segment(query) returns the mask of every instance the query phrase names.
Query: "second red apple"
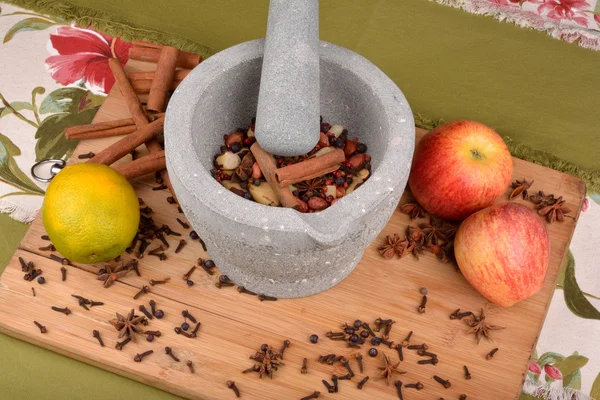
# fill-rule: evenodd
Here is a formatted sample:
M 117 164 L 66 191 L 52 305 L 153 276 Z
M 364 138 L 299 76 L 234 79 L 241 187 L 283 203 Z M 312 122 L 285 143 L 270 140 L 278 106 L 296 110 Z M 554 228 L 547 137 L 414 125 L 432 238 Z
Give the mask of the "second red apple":
M 490 127 L 474 121 L 455 121 L 441 125 L 424 136 L 416 147 L 409 179 L 410 189 L 416 200 L 428 211 L 445 219 L 461 220 L 475 212 L 491 205 L 505 192 L 511 180 L 513 167 L 512 158 L 508 149 L 502 138 Z

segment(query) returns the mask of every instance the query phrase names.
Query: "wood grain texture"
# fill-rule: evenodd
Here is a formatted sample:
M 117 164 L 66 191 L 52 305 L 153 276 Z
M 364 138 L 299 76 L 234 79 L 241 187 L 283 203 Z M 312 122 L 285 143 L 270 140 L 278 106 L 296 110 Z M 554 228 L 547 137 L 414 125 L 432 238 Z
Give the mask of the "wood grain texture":
M 368 345 L 362 348 L 365 370 L 362 375 L 352 361 L 357 376 L 351 381 L 340 381 L 340 394 L 327 394 L 320 380 L 329 379 L 336 368 L 316 363 L 318 355 L 332 353 L 347 355 L 351 353 L 343 343 L 327 340 L 325 333 L 357 318 L 371 323 L 377 316 L 397 320 L 391 333 L 391 340 L 401 341 L 410 330 L 414 331 L 412 343 L 427 343 L 440 360 L 437 366 L 417 364 L 418 356 L 412 351 L 404 350 L 405 359 L 399 367 L 408 373 L 397 377 L 406 383 L 423 382 L 425 390 L 404 389 L 406 399 L 456 398 L 463 393 L 474 399 L 514 399 L 518 397 L 530 354 L 535 345 L 553 293 L 561 262 L 567 251 L 585 194 L 584 182 L 575 177 L 515 159 L 514 179 L 535 179 L 532 190 L 563 195 L 573 213 L 564 222 L 548 225 L 552 245 L 550 266 L 542 292 L 506 310 L 487 303 L 451 265 L 442 263 L 429 254 L 417 261 L 409 256 L 402 259 L 385 260 L 376 253 L 386 234 L 403 231 L 410 218 L 397 211 L 351 275 L 334 288 L 307 298 L 260 303 L 256 297 L 238 293 L 234 288 L 216 289 L 217 273 L 211 277 L 200 268 L 190 277 L 196 284 L 189 288 L 181 278 L 200 257 L 208 257 L 198 242 L 192 242 L 174 218 L 185 218 L 166 199 L 168 191 L 152 191 L 153 176 L 133 182 L 136 191 L 154 211 L 152 215 L 158 225 L 166 223 L 188 242 L 180 253 L 173 254 L 180 237 L 169 236 L 168 260 L 163 261 L 147 255 L 140 260 L 141 277 L 130 274 L 106 290 L 94 275 L 102 265 L 70 265 L 66 282 L 60 280 L 60 265 L 48 258 L 49 253 L 37 250 L 49 243 L 39 238 L 44 232 L 41 218 L 37 218 L 0 279 L 0 331 L 21 339 L 187 398 L 200 399 L 235 398 L 224 382 L 233 379 L 246 399 L 298 399 L 319 389 L 322 399 L 348 398 L 359 399 L 397 399 L 395 388 L 375 379 L 382 364 L 381 352 L 385 352 L 395 363 L 398 359 L 396 351 L 379 345 L 380 355 L 374 359 L 367 355 Z M 153 298 L 165 312 L 165 319 L 151 321 L 147 328 L 164 333 L 151 344 L 142 337 L 119 352 L 114 347 L 117 333 L 108 322 L 116 312 L 125 313 Z M 285 353 L 284 364 L 271 380 L 240 372 L 254 364 L 249 358 L 264 342 L 279 347 L 284 339 L 291 339 L 292 345 Z M 494 333 L 495 341 L 476 345 L 474 337 L 467 335 L 465 322 L 449 320 L 448 314 L 457 308 L 475 310 L 486 306 L 490 322 L 508 328 Z M 114 89 L 96 117 L 96 122 L 129 117 L 119 91 Z M 202 324 L 198 338 L 188 340 L 172 330 L 183 322 L 182 309 L 188 309 Z M 46 278 L 46 285 L 24 281 L 17 256 L 34 262 Z M 92 151 L 97 153 L 119 138 L 106 138 L 82 141 L 70 162 L 80 162 L 76 155 Z M 162 279 L 171 276 L 169 284 L 151 287 L 151 292 L 134 302 L 133 295 L 151 279 Z M 70 295 L 82 295 L 107 304 L 84 311 Z M 427 312 L 420 315 L 416 309 L 420 300 L 419 287 L 429 288 Z M 156 351 L 141 363 L 132 362 L 135 354 L 150 349 Z M 431 378 L 436 374 L 450 380 L 453 387 L 444 389 Z M 67 316 L 50 310 L 53 305 L 70 307 L 74 314 Z M 130 62 L 127 71 L 152 69 L 146 63 Z M 102 349 L 91 335 L 94 329 L 99 330 L 107 346 Z M 176 363 L 164 353 L 164 346 L 170 346 L 182 362 Z M 309 358 L 308 375 L 299 374 L 303 357 Z M 372 377 L 361 392 L 355 384 L 366 375 Z M 42 335 L 32 320 L 38 320 L 47 327 L 49 333 Z M 487 361 L 484 356 L 494 347 L 500 348 L 493 360 Z M 192 375 L 184 365 L 188 359 L 194 362 L 197 372 Z M 473 377 L 470 381 L 463 378 L 463 365 L 468 365 Z M 310 344 L 308 338 L 313 332 L 320 336 L 319 344 Z M 416 136 L 420 138 L 426 133 L 419 129 Z M 37 296 L 32 298 L 31 287 L 35 287 Z M 124 253 L 125 262 L 133 256 Z M 159 245 L 156 239 L 150 249 Z

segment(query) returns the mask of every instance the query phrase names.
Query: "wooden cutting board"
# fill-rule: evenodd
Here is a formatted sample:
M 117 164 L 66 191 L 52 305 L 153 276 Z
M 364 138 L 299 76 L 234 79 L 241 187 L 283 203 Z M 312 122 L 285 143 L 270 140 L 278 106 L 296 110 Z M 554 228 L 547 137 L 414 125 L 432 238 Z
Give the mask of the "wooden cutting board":
M 166 223 L 189 242 L 178 255 L 173 252 L 180 238 L 169 236 L 170 247 L 165 261 L 146 255 L 140 262 L 141 278 L 132 273 L 109 288 L 104 288 L 95 275 L 101 265 L 68 265 L 68 279 L 61 282 L 60 264 L 48 258 L 49 253 L 38 249 L 49 243 L 39 238 L 45 233 L 40 216 L 36 219 L 0 279 L 0 331 L 23 340 L 187 398 L 218 399 L 235 398 L 226 385 L 226 380 L 234 380 L 245 399 L 298 399 L 318 390 L 322 398 L 397 399 L 396 389 L 377 379 L 383 351 L 395 362 L 399 359 L 396 351 L 380 345 L 377 359 L 366 355 L 370 345 L 362 347 L 365 369 L 351 381 L 340 381 L 340 394 L 328 394 L 320 380 L 331 378 L 335 367 L 316 363 L 318 355 L 329 354 L 350 355 L 344 343 L 327 339 L 324 334 L 358 318 L 371 323 L 378 317 L 395 319 L 390 339 L 400 341 L 412 330 L 412 343 L 427 343 L 440 360 L 438 365 L 417 365 L 418 354 L 407 350 L 399 368 L 408 373 L 396 376 L 405 383 L 423 382 L 424 390 L 404 389 L 404 399 L 458 398 L 463 393 L 470 399 L 513 399 L 518 397 L 526 374 L 529 357 L 536 344 L 555 286 L 561 263 L 567 251 L 585 195 L 585 184 L 578 178 L 520 160 L 514 159 L 514 179 L 535 179 L 532 189 L 563 196 L 572 212 L 564 222 L 548 225 L 552 244 L 549 270 L 542 291 L 531 298 L 505 310 L 487 303 L 451 265 L 440 262 L 429 253 L 417 261 L 412 256 L 385 261 L 376 251 L 387 234 L 403 232 L 410 218 L 397 211 L 351 275 L 334 288 L 308 298 L 260 302 L 256 297 L 238 293 L 234 288 L 216 289 L 217 273 L 211 277 L 200 268 L 191 276 L 196 285 L 188 287 L 182 278 L 199 257 L 208 258 L 199 243 L 188 239 L 189 231 L 181 228 L 174 218 L 185 218 L 166 199 L 170 194 L 165 191 L 152 191 L 153 176 L 132 182 L 138 194 L 153 210 L 152 218 L 159 224 Z M 108 322 L 117 312 L 124 314 L 153 298 L 166 315 L 162 320 L 153 319 L 146 329 L 159 330 L 164 334 L 151 343 L 140 337 L 121 351 L 115 350 L 116 332 Z M 240 373 L 254 364 L 249 358 L 264 342 L 279 348 L 285 338 L 293 343 L 285 353 L 285 364 L 271 379 Z M 487 306 L 489 322 L 507 328 L 494 333 L 494 343 L 483 340 L 478 346 L 463 321 L 450 320 L 448 316 L 456 308 L 475 311 Z M 128 117 L 127 109 L 117 89 L 113 89 L 94 120 L 99 121 Z M 202 324 L 199 336 L 192 340 L 176 334 L 173 329 L 183 322 L 181 311 L 188 309 Z M 19 256 L 41 268 L 47 282 L 43 285 L 25 281 L 18 262 Z M 82 141 L 70 162 L 78 162 L 76 155 L 91 151 L 98 152 L 117 138 Z M 170 283 L 152 287 L 150 293 L 135 301 L 131 297 L 152 279 L 160 279 L 171 277 Z M 72 293 L 106 303 L 87 311 L 78 306 Z M 420 301 L 419 287 L 428 287 L 427 313 L 419 314 L 416 309 Z M 153 70 L 154 64 L 130 61 L 128 70 Z M 155 352 L 140 363 L 133 362 L 134 355 L 150 349 Z M 450 380 L 452 388 L 446 389 L 432 379 L 434 374 Z M 69 307 L 73 312 L 68 316 L 51 310 L 51 306 Z M 176 362 L 165 354 L 164 347 L 169 345 L 182 362 Z M 107 347 L 101 347 L 92 335 L 93 330 L 99 330 Z M 372 377 L 362 390 L 357 390 L 356 383 L 366 375 Z M 303 357 L 308 358 L 308 374 L 299 373 Z M 495 346 L 500 349 L 492 361 L 484 356 Z M 464 380 L 463 365 L 467 365 L 474 377 L 470 380 Z M 186 360 L 193 360 L 196 372 L 192 375 L 185 365 Z M 49 330 L 45 335 L 32 323 L 40 321 Z M 320 336 L 318 344 L 309 344 L 308 337 L 314 333 Z M 417 140 L 426 132 L 418 129 Z M 132 256 L 125 253 L 122 260 L 129 260 Z

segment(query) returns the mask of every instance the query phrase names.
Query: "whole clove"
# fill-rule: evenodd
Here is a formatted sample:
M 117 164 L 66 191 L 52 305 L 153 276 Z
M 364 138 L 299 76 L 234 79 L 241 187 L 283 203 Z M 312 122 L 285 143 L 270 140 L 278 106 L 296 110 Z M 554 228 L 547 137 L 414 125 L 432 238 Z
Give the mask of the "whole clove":
M 60 257 L 54 254 L 50 254 L 49 256 L 52 260 L 60 263 L 63 265 L 69 265 L 71 264 L 69 260 L 66 258 Z
M 195 327 L 194 330 L 190 333 L 195 337 L 197 336 L 197 332 L 198 332 L 201 326 L 201 324 L 202 323 L 198 322 Z
M 176 248 L 175 253 L 179 253 L 183 248 L 186 244 L 187 243 L 184 239 L 180 240 L 177 247 Z
M 306 374 L 308 372 L 307 369 L 307 364 L 308 362 L 307 358 L 303 358 L 302 366 L 301 368 L 301 372 L 302 374 Z
M 101 346 L 101 347 L 105 347 L 105 346 L 101 337 L 100 336 L 100 332 L 97 330 L 93 330 L 93 337 L 96 338 Z
M 202 258 L 199 258 L 198 261 L 199 266 L 209 275 L 213 275 L 215 273 L 212 271 L 212 267 L 210 267 L 206 265 L 206 261 L 202 260 Z
M 139 353 L 135 355 L 134 360 L 136 362 L 140 362 L 147 356 L 153 353 L 153 350 L 149 350 L 142 353 Z
M 466 394 L 462 394 L 459 396 L 459 400 L 467 400 L 467 396 Z
M 469 370 L 467 366 L 466 365 L 462 366 L 464 367 L 465 377 L 466 380 L 470 380 L 472 378 Z
M 404 347 L 408 347 L 410 344 L 410 340 L 412 336 L 413 332 L 414 331 L 410 331 L 405 339 L 402 341 L 401 346 Z
M 167 347 L 169 346 L 165 347 L 165 353 L 171 357 L 174 361 L 179 362 L 181 361 L 173 354 L 171 347 Z
M 169 204 L 176 204 L 176 201 L 174 197 L 170 196 L 168 197 L 166 198 L 168 199 L 166 199 Z
M 281 358 L 283 359 L 284 353 L 287 348 L 290 347 L 291 343 L 291 341 L 287 339 L 285 340 L 284 341 L 282 347 L 279 353 Z
M 423 365 L 428 364 L 437 365 L 438 361 L 439 362 L 437 358 L 429 358 L 431 359 L 419 360 L 418 363 L 419 364 Z
M 336 375 L 332 375 L 332 378 L 331 378 L 334 385 L 334 393 L 338 393 L 339 386 L 338 385 L 338 376 Z
M 495 348 L 489 352 L 486 356 L 487 361 L 488 360 L 491 360 L 499 349 L 500 348 Z
M 40 333 L 44 334 L 47 333 L 47 328 L 40 323 L 36 321 L 33 321 L 36 326 L 40 329 Z
M 397 390 L 398 399 L 403 400 L 402 387 L 403 384 L 402 381 L 397 380 L 395 383 L 395 386 Z
M 361 353 L 358 353 L 355 358 L 358 364 L 360 373 L 363 373 L 363 358 Z
M 58 312 L 65 313 L 63 314 L 67 315 L 71 314 L 71 310 L 68 307 L 62 308 L 54 306 L 52 306 L 51 309 Z
M 175 327 L 174 330 L 176 333 L 184 336 L 188 338 L 194 338 L 195 336 L 183 330 L 179 327 Z
M 397 350 L 400 361 L 404 361 L 403 350 L 403 348 L 401 344 L 397 344 L 399 345 L 396 345 L 396 350 Z
M 152 319 L 154 318 L 152 314 L 146 309 L 144 305 L 140 305 L 139 307 L 139 311 L 143 313 L 147 318 L 151 320 Z
M 205 243 L 202 238 L 199 237 L 198 239 L 202 247 L 205 252 L 207 251 L 207 248 Z
M 320 394 L 320 392 L 318 391 L 314 391 L 313 393 L 300 399 L 301 400 L 310 400 L 319 398 Z
M 156 314 L 156 302 L 154 300 L 150 300 L 149 303 L 151 310 L 151 314 L 154 315 Z
M 328 391 L 328 393 L 334 393 L 334 389 L 333 385 L 332 385 L 327 381 L 323 379 L 322 382 L 324 386 L 325 386 Z
M 132 340 L 131 337 L 127 337 L 121 342 L 117 342 L 115 346 L 116 349 L 120 351 Z
M 419 356 L 423 356 L 433 358 L 437 358 L 437 354 L 426 351 L 426 350 L 421 349 L 417 351 L 417 353 Z
M 375 334 L 368 323 L 367 322 L 363 322 L 362 325 L 363 328 L 367 331 L 369 335 L 374 337 L 376 336 Z
M 61 273 L 61 277 L 62 281 L 66 281 L 67 277 L 67 270 L 64 266 L 60 268 Z
M 445 380 L 442 378 L 436 375 L 433 376 L 433 377 L 435 381 L 439 383 L 446 389 L 447 389 L 451 387 L 451 384 L 449 380 Z
M 48 245 L 43 247 L 39 247 L 39 250 L 42 251 L 56 251 L 56 249 L 52 243 Z
M 342 358 L 340 361 L 340 362 L 346 369 L 351 377 L 354 377 L 355 375 L 353 371 L 350 366 L 349 361 L 347 358 Z
M 136 300 L 144 294 L 146 294 L 150 292 L 150 288 L 148 286 L 144 285 L 140 290 L 140 291 L 135 294 L 133 298 L 135 300 Z
M 156 237 L 161 241 L 166 248 L 169 248 L 169 244 L 166 239 L 162 232 L 158 232 L 157 234 L 156 232 Z
M 193 362 L 190 360 L 189 359 L 186 363 L 186 365 L 187 365 L 189 369 L 192 374 L 195 373 L 194 366 L 193 367 Z
M 362 390 L 362 389 L 366 383 L 369 379 L 369 376 L 365 376 L 357 385 L 357 388 Z
M 188 310 L 183 310 L 182 312 L 182 316 L 187 319 L 188 319 L 193 323 L 197 323 L 197 322 L 196 318 L 192 315 L 190 314 Z
M 190 228 L 189 224 L 179 218 L 176 218 L 177 222 L 183 227 L 181 228 L 188 229 Z
M 90 151 L 89 153 L 83 154 L 78 155 L 78 159 L 89 159 L 94 157 L 95 155 L 96 154 Z
M 421 382 L 417 382 L 413 384 L 407 384 L 403 386 L 406 388 L 413 388 L 419 391 L 420 389 L 421 391 L 424 387 L 424 386 Z
M 426 309 L 427 300 L 427 296 L 423 294 L 421 303 L 419 306 L 417 310 L 418 310 L 418 312 L 422 314 L 425 313 Z
M 162 280 L 157 280 L 151 279 L 149 282 L 150 285 L 153 286 L 161 284 L 166 284 L 169 280 L 170 282 L 170 277 L 168 277 Z
M 410 345 L 406 347 L 410 350 L 427 350 L 428 348 L 427 344 L 424 343 L 420 345 Z
M 277 299 L 276 297 L 268 296 L 263 294 L 259 294 L 258 297 L 258 298 L 261 302 L 264 301 L 276 301 Z
M 240 392 L 236 385 L 234 381 L 230 380 L 228 380 L 227 383 L 227 387 L 231 389 L 235 394 L 238 399 L 240 396 Z
M 48 235 L 42 235 L 41 238 L 43 240 L 45 240 L 49 241 L 50 239 Z
M 348 372 L 348 374 L 341 376 L 338 377 L 339 380 L 351 380 L 352 378 L 352 374 L 351 376 Z
M 165 184 L 161 184 L 158 186 L 156 186 L 151 189 L 154 191 L 164 190 L 168 188 L 167 187 Z
M 192 266 L 190 270 L 185 274 L 183 275 L 183 279 L 184 281 L 188 281 L 191 276 L 195 270 L 196 268 L 196 266 Z
M 247 289 L 243 286 L 239 286 L 237 289 L 238 292 L 242 294 L 257 295 L 257 294 Z

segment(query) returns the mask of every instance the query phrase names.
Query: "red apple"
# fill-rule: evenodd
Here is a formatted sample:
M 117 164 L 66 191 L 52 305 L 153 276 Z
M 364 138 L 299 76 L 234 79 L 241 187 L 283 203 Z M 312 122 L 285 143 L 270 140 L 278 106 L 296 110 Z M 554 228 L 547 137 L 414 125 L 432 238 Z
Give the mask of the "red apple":
M 472 121 L 454 121 L 442 125 L 425 135 L 416 147 L 409 179 L 409 186 L 416 200 L 428 211 L 445 219 L 460 220 L 475 212 L 491 205 L 505 192 L 511 180 L 513 166 L 511 156 L 505 143 L 495 131 L 483 124 Z
M 476 212 L 463 221 L 456 234 L 454 245 L 455 257 L 462 274 L 475 289 L 490 301 L 503 307 L 507 307 L 536 293 L 541 289 L 546 275 L 549 259 L 550 244 L 547 230 L 544 222 L 532 209 L 516 203 L 504 202 Z

